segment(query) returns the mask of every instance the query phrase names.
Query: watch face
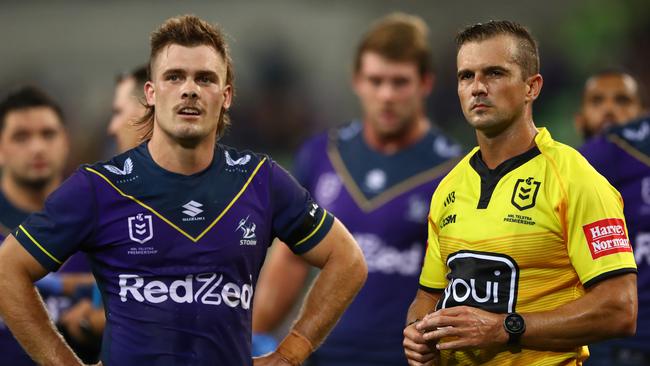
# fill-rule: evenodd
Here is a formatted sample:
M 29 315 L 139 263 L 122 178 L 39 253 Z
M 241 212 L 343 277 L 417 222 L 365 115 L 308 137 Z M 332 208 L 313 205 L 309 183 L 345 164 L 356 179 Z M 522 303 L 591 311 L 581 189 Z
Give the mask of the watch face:
M 517 334 L 518 333 L 522 333 L 524 330 L 524 321 L 522 317 L 518 314 L 511 314 L 506 317 L 505 321 L 505 325 L 508 332 Z

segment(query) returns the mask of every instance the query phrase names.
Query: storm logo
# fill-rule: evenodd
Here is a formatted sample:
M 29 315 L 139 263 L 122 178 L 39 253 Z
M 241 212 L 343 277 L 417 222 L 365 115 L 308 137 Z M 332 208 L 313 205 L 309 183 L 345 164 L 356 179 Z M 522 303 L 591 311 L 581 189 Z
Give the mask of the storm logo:
M 437 306 L 438 309 L 464 305 L 480 308 L 494 313 L 509 313 L 515 311 L 519 276 L 519 269 L 515 261 L 510 257 L 502 254 L 470 251 L 460 251 L 449 255 L 447 265 L 450 270 L 448 276 L 449 282 Z

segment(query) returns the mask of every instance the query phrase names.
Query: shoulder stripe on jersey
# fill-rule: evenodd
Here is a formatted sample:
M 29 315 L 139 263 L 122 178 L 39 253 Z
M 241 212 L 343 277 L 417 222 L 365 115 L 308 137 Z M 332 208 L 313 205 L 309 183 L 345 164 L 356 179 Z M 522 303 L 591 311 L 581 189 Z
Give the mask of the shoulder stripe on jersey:
M 644 153 L 640 151 L 623 139 L 615 134 L 610 134 L 606 137 L 609 140 L 627 153 L 631 156 L 643 163 L 650 166 L 650 157 Z
M 439 177 L 441 174 L 451 170 L 462 158 L 453 158 L 434 167 L 410 177 L 381 193 L 372 199 L 368 199 L 362 192 L 347 169 L 340 154 L 334 144 L 330 142 L 326 152 L 330 160 L 336 172 L 337 172 L 346 188 L 357 205 L 363 212 L 370 212 L 387 203 L 402 194 L 422 184 Z
M 323 214 L 321 219 L 319 223 L 316 227 L 311 233 L 301 240 L 294 245 L 294 247 L 296 247 L 302 244 L 312 237 L 312 236 L 316 234 L 324 222 L 327 215 L 327 211 L 323 209 Z
M 258 164 L 246 182 L 237 194 L 212 223 L 202 232 L 198 236 L 194 237 L 189 234 L 151 207 L 134 197 L 123 192 L 109 180 L 106 176 L 94 169 L 87 167 L 85 169 L 97 175 L 103 179 L 122 196 L 130 199 L 151 212 L 192 241 L 196 243 L 211 229 L 212 229 L 229 210 L 244 192 L 263 164 L 266 160 L 265 156 Z
M 42 251 L 51 259 L 58 264 L 62 264 L 62 261 L 59 260 L 55 257 L 48 251 L 45 248 L 39 244 L 37 240 L 21 225 L 18 226 L 32 242 Z

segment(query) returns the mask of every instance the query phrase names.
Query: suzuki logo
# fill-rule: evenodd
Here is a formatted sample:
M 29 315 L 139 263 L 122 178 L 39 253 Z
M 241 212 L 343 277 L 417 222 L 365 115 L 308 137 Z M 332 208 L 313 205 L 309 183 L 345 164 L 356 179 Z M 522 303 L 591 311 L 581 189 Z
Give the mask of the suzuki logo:
M 181 207 L 185 208 L 186 209 L 182 212 L 185 214 L 189 216 L 194 217 L 203 212 L 203 210 L 199 208 L 203 206 L 202 204 L 192 200 Z
M 131 159 L 132 158 L 128 158 L 124 161 L 124 165 L 122 170 L 117 167 L 112 165 L 104 165 L 104 168 L 110 172 L 117 175 L 127 175 L 132 173 L 134 165 Z

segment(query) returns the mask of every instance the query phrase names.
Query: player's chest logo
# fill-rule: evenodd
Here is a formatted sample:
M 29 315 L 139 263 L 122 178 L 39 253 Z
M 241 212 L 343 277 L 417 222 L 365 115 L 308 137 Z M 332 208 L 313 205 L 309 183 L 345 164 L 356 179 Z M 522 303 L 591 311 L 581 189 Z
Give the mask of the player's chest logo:
M 335 173 L 328 172 L 321 175 L 318 179 L 315 189 L 315 194 L 316 200 L 320 203 L 325 206 L 329 205 L 337 199 L 341 190 L 342 185 L 341 181 Z
M 201 208 L 204 205 L 200 203 L 193 200 L 191 200 L 181 207 L 185 210 L 181 212 L 186 216 L 181 219 L 185 222 L 192 221 L 204 221 L 206 217 L 202 216 L 198 216 L 205 211 Z
M 152 216 L 140 213 L 135 216 L 128 217 L 128 224 L 129 238 L 133 241 L 138 243 L 143 244 L 153 238 L 153 233 Z
M 518 179 L 514 187 L 512 195 L 511 200 L 512 205 L 521 211 L 526 210 L 535 206 L 536 200 L 539 190 L 541 183 L 540 181 L 536 181 L 533 177 L 529 177 L 526 179 Z
M 250 245 L 252 246 L 257 244 L 257 237 L 255 231 L 257 227 L 255 223 L 250 220 L 250 214 L 245 218 L 241 219 L 235 231 L 239 231 L 242 235 L 240 241 L 240 245 Z
M 379 169 L 371 169 L 367 174 L 365 180 L 365 185 L 369 191 L 374 192 L 378 192 L 384 189 L 387 183 L 387 175 L 383 170 Z

